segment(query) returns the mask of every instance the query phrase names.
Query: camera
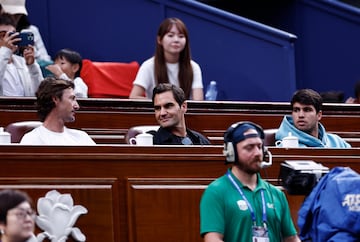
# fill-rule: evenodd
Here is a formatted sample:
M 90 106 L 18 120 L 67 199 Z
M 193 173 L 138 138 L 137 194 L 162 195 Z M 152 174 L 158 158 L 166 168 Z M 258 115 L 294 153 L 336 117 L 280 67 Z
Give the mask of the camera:
M 16 45 L 20 47 L 25 47 L 29 45 L 34 45 L 34 34 L 31 32 L 22 32 L 15 38 L 19 38 L 21 39 L 20 41 L 13 43 Z M 11 35 L 14 33 L 9 34 Z
M 308 195 L 321 178 L 323 176 L 329 172 L 329 168 L 310 160 L 293 160 L 289 161 L 285 161 L 281 163 L 280 170 L 279 178 L 281 178 L 281 185 L 286 189 L 289 194 L 294 195 Z

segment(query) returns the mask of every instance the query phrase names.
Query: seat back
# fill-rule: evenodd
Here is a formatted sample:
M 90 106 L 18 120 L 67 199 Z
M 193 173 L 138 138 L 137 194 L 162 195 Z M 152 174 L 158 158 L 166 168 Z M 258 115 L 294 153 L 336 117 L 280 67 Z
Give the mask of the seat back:
M 141 133 L 145 133 L 149 131 L 156 131 L 158 130 L 160 126 L 158 125 L 143 125 L 139 126 L 134 126 L 128 129 L 128 131 L 125 138 L 127 144 L 131 143 L 129 141 L 130 139 L 135 137 L 139 134 Z
M 41 125 L 42 125 L 42 122 L 38 121 L 18 121 L 20 122 L 16 122 L 8 124 L 5 128 L 5 131 L 11 134 L 11 143 L 20 143 L 21 140 L 24 134 L 28 132 Z
M 278 130 L 279 129 L 264 129 L 265 138 L 264 139 L 264 145 L 267 146 L 275 146 L 275 135 Z

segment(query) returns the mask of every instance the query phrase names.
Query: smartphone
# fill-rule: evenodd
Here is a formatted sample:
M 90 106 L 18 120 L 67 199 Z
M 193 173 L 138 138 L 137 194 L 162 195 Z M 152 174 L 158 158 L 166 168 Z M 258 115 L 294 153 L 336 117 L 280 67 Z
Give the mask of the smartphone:
M 34 45 L 34 34 L 31 32 L 21 32 L 17 37 L 17 38 L 21 38 L 21 40 L 19 40 L 21 41 L 14 43 L 20 47 L 25 47 L 29 45 Z
M 14 44 L 20 47 L 25 47 L 29 45 L 34 45 L 34 34 L 31 32 L 22 32 L 15 38 L 20 38 L 21 40 L 17 42 L 14 42 Z M 9 35 L 11 36 L 15 32 L 11 32 Z

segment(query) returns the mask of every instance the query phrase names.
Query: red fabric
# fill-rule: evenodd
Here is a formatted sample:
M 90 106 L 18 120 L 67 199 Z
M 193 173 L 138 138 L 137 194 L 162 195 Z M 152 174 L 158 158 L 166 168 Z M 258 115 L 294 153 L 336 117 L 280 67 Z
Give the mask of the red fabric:
M 139 68 L 139 63 L 135 61 L 129 63 L 113 62 L 94 62 L 85 58 L 83 61 L 83 65 L 80 76 L 88 86 L 88 96 L 95 98 L 128 98 L 132 89 L 133 83 Z

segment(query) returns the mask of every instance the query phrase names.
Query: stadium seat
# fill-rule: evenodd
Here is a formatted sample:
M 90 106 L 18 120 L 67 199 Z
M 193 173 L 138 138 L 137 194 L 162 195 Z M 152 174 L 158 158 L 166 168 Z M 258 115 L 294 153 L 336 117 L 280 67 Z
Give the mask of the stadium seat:
M 20 143 L 20 142 L 22 138 L 25 133 L 29 132 L 35 128 L 40 126 L 41 124 L 42 126 L 42 122 L 38 121 L 18 121 L 20 122 L 16 122 L 8 124 L 5 128 L 5 131 L 11 134 L 11 143 Z

